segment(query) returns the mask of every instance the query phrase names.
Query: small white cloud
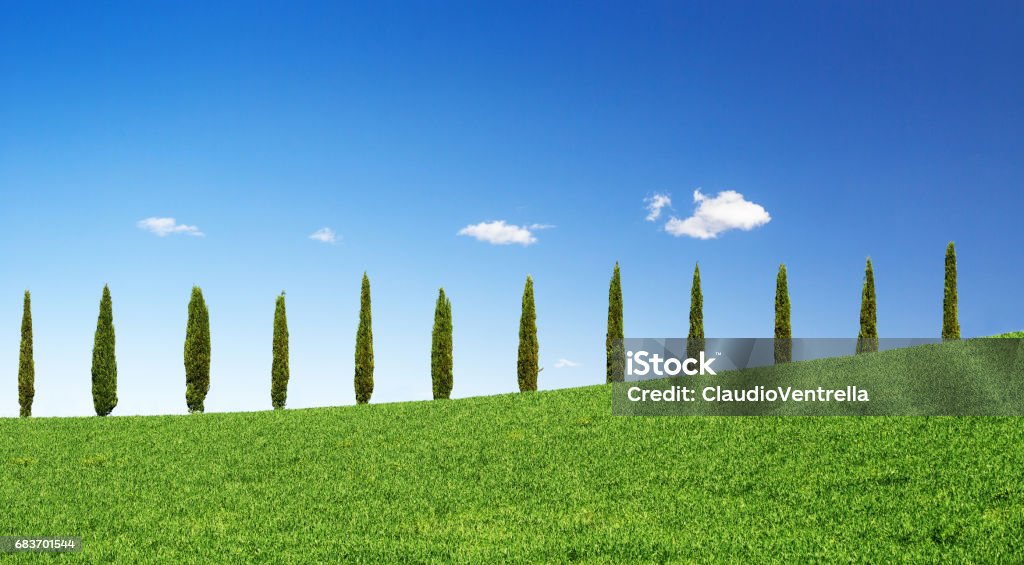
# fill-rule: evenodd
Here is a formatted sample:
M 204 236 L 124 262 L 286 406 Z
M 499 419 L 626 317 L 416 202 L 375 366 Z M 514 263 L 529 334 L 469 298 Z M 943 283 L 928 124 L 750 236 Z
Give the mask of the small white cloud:
M 648 213 L 645 220 L 651 222 L 657 220 L 661 213 L 662 209 L 667 206 L 671 206 L 671 197 L 667 194 L 657 193 L 644 199 Z
M 155 234 L 160 237 L 164 237 L 171 234 L 183 234 L 200 237 L 205 235 L 195 226 L 178 224 L 174 218 L 163 218 L 151 217 L 137 222 L 137 227 Z
M 317 230 L 309 236 L 310 239 L 321 242 L 331 244 L 336 244 L 341 239 L 330 227 L 325 227 Z
M 542 224 L 536 223 L 531 225 L 526 229 L 533 230 L 540 230 L 551 229 L 556 227 L 555 225 L 547 224 Z
M 554 365 L 555 369 L 567 368 L 571 368 L 578 367 L 579 363 L 566 359 L 562 358 L 557 361 Z
M 768 223 L 771 219 L 770 215 L 762 206 L 744 199 L 743 195 L 733 190 L 722 191 L 714 197 L 704 196 L 699 189 L 694 191 L 694 201 L 698 205 L 693 215 L 685 219 L 672 218 L 665 224 L 665 230 L 675 236 L 687 236 L 700 239 L 714 239 L 721 233 L 734 229 L 748 231 Z
M 533 244 L 538 241 L 530 229 L 543 229 L 554 226 L 544 226 L 540 227 L 536 224 L 528 226 L 520 226 L 509 224 L 502 220 L 488 222 L 483 222 L 462 228 L 456 235 L 469 236 L 481 241 L 497 245 L 519 244 L 525 246 Z

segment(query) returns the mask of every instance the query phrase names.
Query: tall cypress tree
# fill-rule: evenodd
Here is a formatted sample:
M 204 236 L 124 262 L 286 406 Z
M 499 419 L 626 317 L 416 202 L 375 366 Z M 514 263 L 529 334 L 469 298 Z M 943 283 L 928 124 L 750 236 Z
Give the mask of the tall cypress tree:
M 776 364 L 785 363 L 792 361 L 792 337 L 790 307 L 790 299 L 788 291 L 787 271 L 784 264 L 779 267 L 777 278 L 777 284 L 775 302 L 775 325 L 774 358 Z
M 95 410 L 97 415 L 102 416 L 109 415 L 117 404 L 117 369 L 115 349 L 115 334 L 112 310 L 112 301 L 109 288 L 106 284 L 103 290 L 94 342 L 92 365 L 92 390 Z
M 533 284 L 532 277 L 528 276 L 526 281 L 522 298 L 522 308 L 519 332 L 519 341 L 517 365 L 517 373 L 520 392 L 536 391 L 539 371 L 539 345 L 537 332 Z
M 453 385 L 453 330 L 451 314 L 451 304 L 445 293 L 441 287 L 435 306 L 435 317 L 432 335 L 432 346 L 431 367 L 433 399 L 449 399 Z
M 356 337 L 355 360 L 355 369 L 354 384 L 357 404 L 365 404 L 369 402 L 374 388 L 373 374 L 374 366 L 370 287 L 370 282 L 365 271 L 362 280 L 359 320 Z
M 695 359 L 704 348 L 704 341 L 703 306 L 702 308 L 703 299 L 701 287 L 699 264 L 696 264 L 693 277 L 691 291 L 691 303 L 689 319 L 690 326 L 687 341 L 687 356 Z
M 26 290 L 24 294 L 23 317 L 21 328 L 21 339 L 19 361 L 18 383 L 20 410 L 20 417 L 30 417 L 34 394 L 34 371 L 33 338 L 30 291 Z
M 276 299 L 273 327 L 271 382 L 271 397 L 273 409 L 283 409 L 286 403 L 288 382 L 290 377 L 289 362 L 289 336 L 286 313 L 285 294 L 284 290 Z
M 624 352 L 623 347 L 624 331 L 622 295 L 619 264 L 616 262 L 610 284 L 606 341 L 606 382 L 620 381 L 624 380 Z
M 942 339 L 960 339 L 960 327 L 958 319 L 957 267 L 954 244 L 951 240 L 947 246 L 945 260 L 945 274 L 944 289 Z
M 208 310 L 200 287 L 193 286 L 190 300 L 188 306 L 188 317 L 184 350 L 184 362 L 186 378 L 186 400 L 189 411 L 193 413 L 200 413 L 204 411 L 204 404 L 210 384 L 211 350 L 211 340 Z
M 866 267 L 862 293 L 862 302 L 860 314 L 860 329 L 857 344 L 857 353 L 864 353 L 877 351 L 879 346 L 876 316 L 876 297 L 872 264 L 869 257 L 866 263 Z

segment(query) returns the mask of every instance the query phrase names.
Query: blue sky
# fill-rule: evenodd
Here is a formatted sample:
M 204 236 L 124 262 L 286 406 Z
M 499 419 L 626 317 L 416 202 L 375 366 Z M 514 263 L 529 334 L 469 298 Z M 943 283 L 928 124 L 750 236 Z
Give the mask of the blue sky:
M 955 239 L 959 255 L 961 325 L 966 336 L 1024 328 L 1020 226 L 1024 156 L 1024 5 L 1012 2 L 554 3 L 445 2 L 301 3 L 217 2 L 77 3 L 7 2 L 0 20 L 0 217 L 2 221 L 0 299 L 0 415 L 17 415 L 16 378 L 22 291 L 32 289 L 35 324 L 37 415 L 91 415 L 90 352 L 102 286 L 111 284 L 118 340 L 120 415 L 185 412 L 182 349 L 190 286 L 202 285 L 210 310 L 214 347 L 208 411 L 269 409 L 270 346 L 275 295 L 286 290 L 292 347 L 289 407 L 350 404 L 360 276 L 365 269 L 373 282 L 376 402 L 430 398 L 429 351 L 434 299 L 442 284 L 452 300 L 455 329 L 455 397 L 516 391 L 515 360 L 521 291 L 527 273 L 535 278 L 543 389 L 602 383 L 608 277 L 616 260 L 622 262 L 626 332 L 631 337 L 685 336 L 692 268 L 700 260 L 708 336 L 771 336 L 775 271 L 781 261 L 788 266 L 796 337 L 855 336 L 865 256 L 874 260 L 882 337 L 932 337 L 940 329 L 944 246 Z M 205 234 L 156 234 L 138 226 L 146 218 L 172 218 Z M 698 188 L 720 223 L 678 223 L 694 215 Z M 492 244 L 458 232 L 495 235 L 499 220 L 514 243 Z M 714 208 L 722 191 L 736 191 L 746 208 Z M 671 197 L 656 221 L 645 220 L 654 195 Z M 340 238 L 333 244 L 309 238 L 326 226 Z M 697 238 L 709 227 L 748 226 Z

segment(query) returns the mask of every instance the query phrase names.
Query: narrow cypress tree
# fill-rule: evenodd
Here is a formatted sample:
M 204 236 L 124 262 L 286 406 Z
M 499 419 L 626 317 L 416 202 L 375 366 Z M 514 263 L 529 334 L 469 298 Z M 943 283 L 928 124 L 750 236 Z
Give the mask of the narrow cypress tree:
M 792 361 L 792 337 L 789 294 L 788 289 L 787 273 L 785 265 L 780 265 L 778 272 L 775 302 L 775 325 L 774 358 L 776 364 L 785 363 Z
M 30 417 L 34 393 L 34 371 L 33 338 L 30 291 L 26 290 L 24 294 L 23 317 L 21 328 L 21 341 L 20 348 L 18 381 L 20 412 L 20 417 Z
M 519 341 L 517 365 L 517 373 L 520 392 L 536 391 L 539 371 L 539 345 L 537 332 L 533 285 L 532 277 L 528 276 L 526 281 L 522 298 L 522 309 L 519 332 Z
M 699 264 L 696 264 L 691 289 L 691 303 L 689 319 L 690 326 L 687 341 L 687 356 L 695 359 L 704 348 L 704 339 L 703 310 L 702 306 L 703 300 L 700 277 Z
M 876 316 L 876 297 L 872 264 L 869 257 L 866 264 L 865 276 L 862 293 L 862 302 L 860 314 L 860 328 L 857 345 L 857 353 L 864 353 L 877 351 L 879 346 Z
M 200 413 L 204 411 L 204 403 L 210 386 L 211 340 L 208 310 L 200 287 L 193 286 L 190 300 L 188 306 L 188 317 L 184 350 L 184 361 L 186 380 L 186 399 L 188 408 L 191 413 Z
M 435 306 L 435 317 L 432 335 L 432 345 L 431 368 L 433 399 L 449 399 L 453 384 L 453 330 L 451 314 L 451 303 L 441 287 Z
M 115 334 L 112 310 L 112 301 L 109 287 L 105 285 L 103 291 L 94 342 L 92 365 L 92 390 L 95 410 L 97 415 L 102 416 L 109 415 L 117 404 L 117 370 L 115 348 Z
M 354 382 L 357 404 L 365 404 L 369 402 L 374 388 L 373 374 L 374 366 L 373 345 L 371 311 L 370 282 L 366 273 L 364 272 L 361 287 L 361 295 L 359 321 L 357 330 L 355 354 L 355 371 Z
M 286 313 L 285 294 L 283 290 L 276 300 L 273 328 L 271 384 L 271 397 L 273 409 L 284 409 L 286 402 L 288 381 L 290 376 L 289 365 L 289 336 Z
M 623 347 L 624 331 L 622 295 L 619 264 L 616 262 L 610 284 L 606 341 L 606 382 L 620 381 L 624 380 L 624 354 Z
M 958 320 L 957 268 L 954 244 L 951 240 L 946 248 L 943 314 L 942 339 L 960 339 L 960 328 Z

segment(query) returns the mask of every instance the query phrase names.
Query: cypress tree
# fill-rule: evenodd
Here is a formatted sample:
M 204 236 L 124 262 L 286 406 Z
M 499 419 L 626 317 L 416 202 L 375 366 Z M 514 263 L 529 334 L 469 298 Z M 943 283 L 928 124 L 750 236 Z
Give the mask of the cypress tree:
M 693 277 L 691 291 L 691 303 L 689 319 L 690 326 L 687 341 L 687 356 L 695 359 L 704 348 L 704 339 L 703 310 L 702 305 L 703 301 L 699 268 L 699 264 L 696 264 Z
M 210 386 L 211 340 L 208 310 L 200 287 L 193 286 L 188 307 L 188 317 L 184 350 L 184 361 L 186 380 L 186 400 L 188 408 L 191 413 L 200 413 L 204 411 L 204 403 Z
M 623 349 L 624 329 L 622 296 L 619 264 L 616 262 L 610 284 L 606 341 L 606 382 L 620 381 L 624 380 L 624 353 Z
M 286 313 L 285 294 L 283 290 L 276 300 L 273 328 L 271 384 L 271 397 L 273 409 L 284 409 L 286 402 L 288 381 L 290 376 L 289 365 L 289 336 Z
M 354 384 L 357 404 L 364 404 L 368 403 L 372 394 L 374 386 L 373 375 L 374 365 L 371 311 L 370 282 L 365 271 L 362 280 L 359 320 L 356 338 Z
M 26 290 L 24 294 L 23 317 L 21 328 L 21 339 L 19 361 L 18 383 L 20 412 L 20 417 L 30 417 L 34 393 L 34 368 L 33 341 L 30 292 Z
M 431 367 L 433 399 L 449 399 L 453 384 L 453 330 L 451 314 L 451 303 L 441 287 L 435 306 L 435 317 L 432 335 L 432 346 Z
M 109 415 L 117 404 L 117 370 L 115 348 L 115 331 L 113 322 L 112 303 L 109 287 L 105 285 L 103 290 L 94 342 L 92 365 L 92 389 L 95 411 L 98 416 L 104 416 Z
M 945 271 L 942 332 L 942 339 L 960 339 L 960 328 L 958 320 L 957 268 L 954 244 L 951 240 L 947 246 L 945 260 Z
M 522 298 L 522 309 L 519 332 L 519 341 L 517 365 L 517 373 L 520 392 L 536 391 L 539 371 L 539 346 L 537 332 L 533 284 L 532 277 L 528 276 L 526 281 Z
M 857 353 L 864 353 L 877 351 L 879 346 L 876 316 L 876 297 L 872 264 L 870 258 L 867 258 L 865 276 L 862 293 L 862 302 L 860 314 L 860 328 L 857 345 Z
M 785 363 L 792 361 L 792 336 L 787 274 L 785 265 L 780 265 L 778 272 L 775 302 L 775 325 L 774 358 L 776 364 Z

